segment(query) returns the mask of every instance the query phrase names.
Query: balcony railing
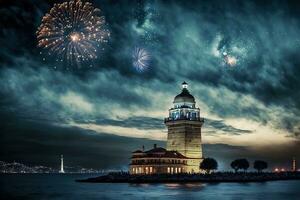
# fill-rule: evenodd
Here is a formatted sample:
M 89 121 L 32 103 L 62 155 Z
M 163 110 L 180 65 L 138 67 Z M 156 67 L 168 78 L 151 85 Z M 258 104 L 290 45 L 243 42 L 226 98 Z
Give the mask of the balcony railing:
M 139 160 L 132 160 L 130 164 L 131 165 L 150 165 L 148 164 L 159 165 L 170 164 L 177 165 L 175 164 L 180 165 L 187 165 L 187 161 L 185 160 L 163 160 L 155 161 L 147 160 L 149 161 Z
M 165 122 L 173 121 L 186 120 L 193 121 L 197 121 L 204 122 L 204 118 L 198 117 L 190 117 L 180 116 L 182 117 L 175 118 L 169 117 L 164 119 Z

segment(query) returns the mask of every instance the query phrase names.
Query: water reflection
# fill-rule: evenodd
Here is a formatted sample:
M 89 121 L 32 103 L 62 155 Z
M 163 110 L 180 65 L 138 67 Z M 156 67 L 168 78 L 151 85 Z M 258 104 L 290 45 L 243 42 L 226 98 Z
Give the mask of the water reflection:
M 144 183 L 130 183 L 129 186 L 135 187 L 139 187 L 143 188 L 144 186 L 144 188 L 155 185 L 159 185 L 158 184 L 154 184 Z
M 74 200 L 91 199 L 130 199 L 134 200 L 145 199 L 174 200 L 191 200 L 195 199 L 208 200 L 242 200 L 265 199 L 280 200 L 278 199 L 299 200 L 300 193 L 300 181 L 274 181 L 262 183 L 179 183 L 168 183 L 164 184 L 156 183 L 139 184 L 117 183 L 102 183 L 96 184 L 92 183 L 88 184 L 75 182 L 74 180 L 86 178 L 82 175 L 64 175 L 64 176 L 32 174 L 24 175 L 2 175 L 0 176 L 1 194 L 1 199 L 70 199 Z
M 207 186 L 207 184 L 205 183 L 167 183 L 163 184 L 155 183 L 143 183 L 139 184 L 130 184 L 131 187 L 141 188 L 156 187 L 163 187 L 162 189 L 178 190 L 192 190 L 199 191 L 203 189 L 203 188 Z
M 199 191 L 203 189 L 208 184 L 202 183 L 168 183 L 163 185 L 165 186 L 165 187 L 169 189 L 175 189 L 192 190 Z

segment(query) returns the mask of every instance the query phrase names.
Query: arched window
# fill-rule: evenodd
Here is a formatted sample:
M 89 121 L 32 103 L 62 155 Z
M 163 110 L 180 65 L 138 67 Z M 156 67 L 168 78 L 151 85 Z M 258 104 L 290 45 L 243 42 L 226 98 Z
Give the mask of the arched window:
M 150 173 L 149 172 L 148 169 L 148 167 L 145 168 L 146 174 Z

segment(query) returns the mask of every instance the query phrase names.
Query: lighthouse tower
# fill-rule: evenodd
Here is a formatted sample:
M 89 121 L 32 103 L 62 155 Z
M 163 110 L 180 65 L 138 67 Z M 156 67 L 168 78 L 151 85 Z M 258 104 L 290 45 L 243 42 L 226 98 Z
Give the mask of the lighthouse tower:
M 64 170 L 63 157 L 63 155 L 61 155 L 61 168 L 59 172 L 60 173 L 65 173 Z
M 167 150 L 173 151 L 177 151 L 188 158 L 187 163 L 187 173 L 195 173 L 200 172 L 199 166 L 203 159 L 202 152 L 201 129 L 204 122 L 204 118 L 200 118 L 200 109 L 196 107 L 196 103 L 194 97 L 189 93 L 188 89 L 188 85 L 185 81 L 182 84 L 182 89 L 181 93 L 177 95 L 174 99 L 173 103 L 173 107 L 169 111 L 169 117 L 165 119 L 165 124 L 168 129 L 167 146 Z

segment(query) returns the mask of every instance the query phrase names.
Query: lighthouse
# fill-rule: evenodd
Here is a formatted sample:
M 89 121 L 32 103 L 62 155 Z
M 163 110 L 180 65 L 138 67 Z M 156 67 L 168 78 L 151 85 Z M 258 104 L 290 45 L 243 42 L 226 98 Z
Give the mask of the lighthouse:
M 200 117 L 200 109 L 196 107 L 196 102 L 194 97 L 189 92 L 187 82 L 182 82 L 182 91 L 174 99 L 172 108 L 169 109 L 169 115 L 164 121 L 168 129 L 167 144 L 167 148 L 165 149 L 156 145 L 152 149 L 145 151 L 144 145 L 142 148 L 132 152 L 129 174 L 166 174 L 189 173 L 197 173 L 202 172 L 200 169 L 200 164 L 203 160 L 201 133 L 201 129 L 204 122 L 204 119 Z
M 187 168 L 186 172 L 191 173 L 196 173 L 200 172 L 199 166 L 203 159 L 202 151 L 201 128 L 204 122 L 204 119 L 200 117 L 200 109 L 196 107 L 195 99 L 190 93 L 188 89 L 188 85 L 185 81 L 182 84 L 182 89 L 181 93 L 177 95 L 174 99 L 173 103 L 173 107 L 169 109 L 169 116 L 165 120 L 165 124 L 168 129 L 167 146 L 167 150 L 172 151 L 176 151 L 187 157 Z
M 64 170 L 63 159 L 63 155 L 61 155 L 61 167 L 59 173 L 65 173 Z

